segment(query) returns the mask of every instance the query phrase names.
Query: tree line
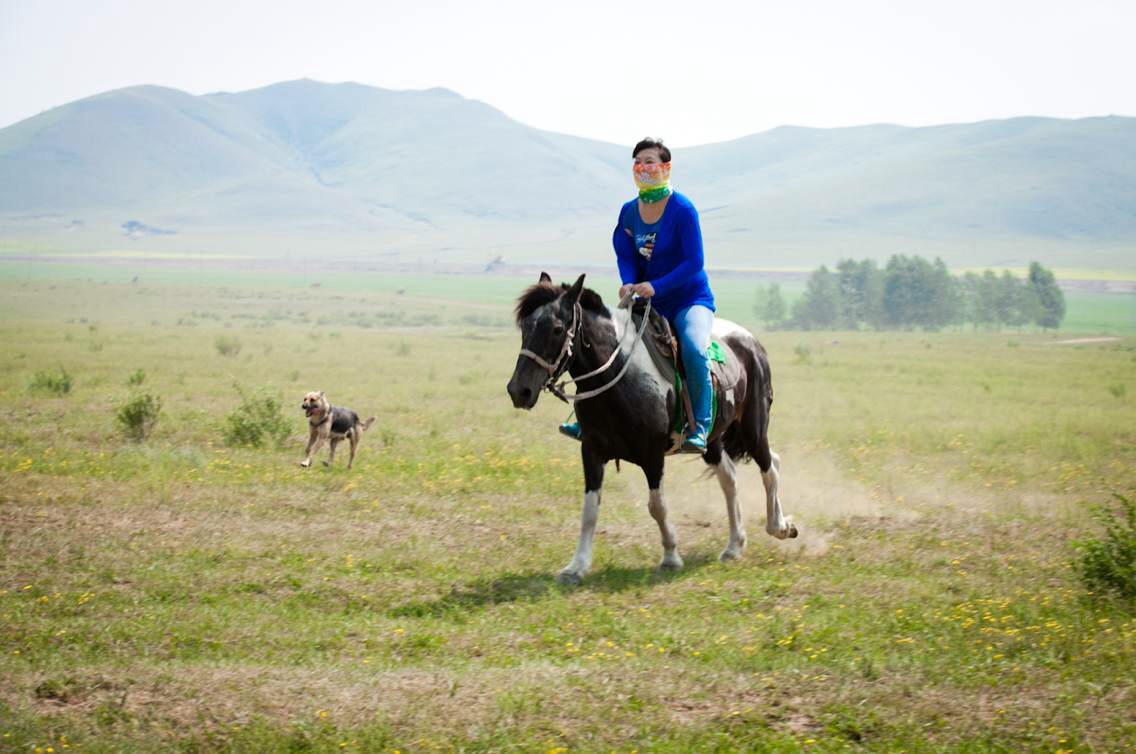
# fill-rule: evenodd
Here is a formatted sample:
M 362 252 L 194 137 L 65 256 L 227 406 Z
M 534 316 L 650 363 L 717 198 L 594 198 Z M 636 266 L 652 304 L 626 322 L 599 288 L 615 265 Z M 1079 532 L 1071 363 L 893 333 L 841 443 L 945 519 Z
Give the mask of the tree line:
M 753 313 L 771 329 L 831 330 L 836 329 L 909 329 L 938 330 L 951 326 L 970 324 L 976 329 L 996 329 L 1034 325 L 1046 329 L 1057 329 L 1065 314 L 1065 299 L 1051 271 L 1033 261 L 1024 280 L 1005 270 L 1000 275 L 989 269 L 982 273 L 968 272 L 960 276 L 952 275 L 939 257 L 932 262 L 917 256 L 894 255 L 882 269 L 874 260 L 842 259 L 832 271 L 823 265 L 810 274 L 804 294 L 788 308 L 778 283 L 758 287 Z

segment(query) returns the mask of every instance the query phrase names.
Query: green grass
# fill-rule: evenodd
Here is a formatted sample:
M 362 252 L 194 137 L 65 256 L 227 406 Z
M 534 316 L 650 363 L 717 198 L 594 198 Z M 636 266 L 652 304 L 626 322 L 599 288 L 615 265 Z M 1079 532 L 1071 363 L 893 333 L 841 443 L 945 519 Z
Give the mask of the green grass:
M 766 333 L 776 395 L 771 436 L 784 461 L 782 498 L 803 536 L 784 543 L 765 536 L 761 479 L 751 464 L 739 473 L 750 545 L 741 561 L 723 566 L 715 559 L 726 538 L 725 505 L 697 459 L 670 459 L 666 488 L 687 568 L 676 574 L 655 571 L 661 552 L 638 469 L 609 467 L 592 574 L 575 590 L 555 584 L 574 547 L 582 485 L 577 446 L 554 431 L 568 410 L 545 395 L 532 413 L 513 411 L 504 390 L 519 347 L 508 309 L 522 281 L 495 281 L 471 296 L 425 278 L 379 286 L 275 287 L 33 280 L 4 283 L 0 397 L 11 409 L 0 455 L 0 751 L 227 751 L 1125 751 L 1136 743 L 1131 714 L 1136 627 L 1132 604 L 1090 594 L 1076 577 L 1074 541 L 1098 531 L 1088 508 L 1136 492 L 1136 340 L 1060 346 L 1065 334 Z M 313 388 L 377 421 L 365 436 L 354 467 L 299 469 L 306 432 L 299 399 Z M 283 449 L 229 448 L 221 439 L 227 418 L 241 400 L 232 384 L 282 397 L 295 429 Z M 114 415 L 138 369 L 163 408 L 152 437 L 139 444 L 121 438 Z M 73 377 L 72 391 L 61 396 L 28 390 L 32 374 L 60 367 Z M 214 346 L 219 336 L 240 337 L 240 354 L 223 357 Z M 744 290 L 724 287 L 723 299 L 742 301 Z
M 1136 335 L 1136 294 L 1115 294 L 1074 291 L 1065 292 L 1067 308 L 1067 315 L 1062 325 L 1062 330 L 1074 332 L 1094 332 L 1125 335 Z

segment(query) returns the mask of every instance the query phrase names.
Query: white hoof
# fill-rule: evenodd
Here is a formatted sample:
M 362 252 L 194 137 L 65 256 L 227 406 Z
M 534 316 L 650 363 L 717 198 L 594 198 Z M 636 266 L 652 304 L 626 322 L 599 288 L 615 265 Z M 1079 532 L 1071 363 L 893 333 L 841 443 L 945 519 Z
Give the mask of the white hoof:
M 305 460 L 300 462 L 300 466 L 304 468 L 308 468 L 311 464 L 310 460 Z
M 720 562 L 725 562 L 739 559 L 742 553 L 740 548 L 728 547 L 719 554 L 719 558 Z
M 673 571 L 682 570 L 684 563 L 681 557 L 676 553 L 666 553 L 659 564 L 659 569 L 667 571 Z
M 790 523 L 781 529 L 771 529 L 767 527 L 767 532 L 772 536 L 778 539 L 796 538 L 798 536 L 798 532 L 796 526 Z
M 557 576 L 557 582 L 562 585 L 571 586 L 581 586 L 583 579 L 583 575 L 575 571 L 568 569 L 563 569 Z

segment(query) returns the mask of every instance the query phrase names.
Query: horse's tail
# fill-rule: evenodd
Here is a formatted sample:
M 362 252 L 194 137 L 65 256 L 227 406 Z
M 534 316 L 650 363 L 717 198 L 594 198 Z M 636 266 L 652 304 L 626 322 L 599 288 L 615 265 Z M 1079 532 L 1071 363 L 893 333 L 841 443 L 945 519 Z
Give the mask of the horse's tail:
M 772 399 L 771 373 L 765 349 L 754 338 L 754 348 L 747 352 L 744 365 L 747 383 L 745 405 L 740 421 L 730 426 L 723 438 L 723 448 L 734 461 L 743 461 L 747 458 L 753 458 L 764 473 L 770 468 L 771 456 L 767 435 Z
M 377 418 L 373 416 L 364 421 L 359 421 L 358 426 L 362 429 L 360 430 L 366 431 L 373 423 Z

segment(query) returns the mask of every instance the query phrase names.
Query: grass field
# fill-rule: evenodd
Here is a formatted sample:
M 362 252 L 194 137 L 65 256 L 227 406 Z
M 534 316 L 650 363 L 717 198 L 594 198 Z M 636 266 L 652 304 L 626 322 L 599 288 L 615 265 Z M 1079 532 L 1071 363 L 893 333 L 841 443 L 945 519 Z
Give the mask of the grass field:
M 766 536 L 760 477 L 752 464 L 739 471 L 750 548 L 736 564 L 716 562 L 728 532 L 722 495 L 696 459 L 670 459 L 665 487 L 687 568 L 676 574 L 655 571 L 661 551 L 639 470 L 609 468 L 592 573 L 579 589 L 559 587 L 553 578 L 574 550 L 582 488 L 577 446 L 554 431 L 567 409 L 546 395 L 532 413 L 513 411 L 504 390 L 519 348 L 508 311 L 522 281 L 404 278 L 369 284 L 358 275 L 205 280 L 174 271 L 132 285 L 125 269 L 115 281 L 11 274 L 0 283 L 7 425 L 0 457 L 0 751 L 969 751 L 1122 752 L 1136 748 L 1136 620 L 1131 603 L 1089 593 L 1075 575 L 1073 540 L 1099 533 L 1088 508 L 1136 491 L 1136 338 L 1063 345 L 1074 334 L 766 333 L 776 392 L 771 439 L 783 458 L 782 499 L 802 538 L 781 543 Z M 364 438 L 355 467 L 299 469 L 306 428 L 298 401 L 311 388 L 378 420 Z M 240 399 L 234 385 L 283 397 L 296 431 L 283 449 L 226 448 L 220 430 Z M 142 444 L 125 440 L 114 413 L 133 391 L 160 395 L 163 412 L 153 435 Z M 36 373 L 63 368 L 73 380 L 65 395 L 30 389 Z M 748 322 L 748 293 L 723 285 L 723 314 Z M 1108 325 L 1113 314 L 1082 310 L 1071 298 L 1070 316 Z M 240 341 L 236 356 L 218 352 L 219 335 Z

